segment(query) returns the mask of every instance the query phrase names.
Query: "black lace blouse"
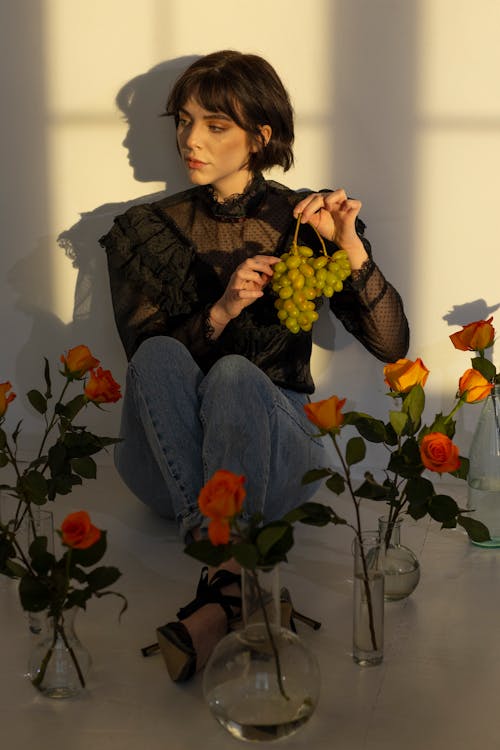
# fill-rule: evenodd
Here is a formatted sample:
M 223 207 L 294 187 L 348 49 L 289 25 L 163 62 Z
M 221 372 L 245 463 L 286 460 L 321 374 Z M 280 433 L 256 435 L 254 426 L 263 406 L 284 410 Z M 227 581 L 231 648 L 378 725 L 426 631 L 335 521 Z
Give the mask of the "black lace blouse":
M 218 203 L 209 187 L 196 187 L 154 203 L 134 206 L 115 219 L 112 229 L 99 241 L 107 253 L 111 290 L 116 323 L 127 357 L 131 358 L 142 341 L 154 335 L 171 335 L 185 344 L 203 371 L 207 371 L 219 357 L 232 353 L 243 355 L 263 370 L 277 385 L 308 393 L 315 391 L 310 369 L 312 332 L 291 333 L 278 321 L 274 305 L 275 297 L 269 285 L 264 295 L 229 323 L 217 340 L 211 341 L 206 326 L 208 309 L 220 298 L 233 271 L 245 258 L 260 254 L 280 255 L 290 246 L 295 224 L 291 208 L 305 196 L 258 175 L 244 195 Z M 364 236 L 364 224 L 358 219 L 357 230 L 370 259 L 344 283 L 344 289 L 329 300 L 331 309 L 343 324 L 375 356 L 386 363 L 406 355 L 409 338 L 408 326 L 400 296 L 384 277 L 372 259 L 370 245 Z M 320 249 L 316 235 L 308 225 L 301 225 L 299 243 L 309 245 L 319 255 Z M 326 242 L 330 254 L 337 249 L 335 244 Z

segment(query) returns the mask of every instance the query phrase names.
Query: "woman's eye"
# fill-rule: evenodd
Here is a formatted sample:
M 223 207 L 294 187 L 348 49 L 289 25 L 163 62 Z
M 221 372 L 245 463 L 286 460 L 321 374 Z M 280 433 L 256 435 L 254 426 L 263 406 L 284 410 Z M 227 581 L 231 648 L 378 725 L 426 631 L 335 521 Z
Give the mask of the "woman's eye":
M 226 129 L 220 126 L 215 125 L 211 125 L 213 124 L 209 125 L 209 130 L 212 132 L 219 133 L 224 131 Z
M 185 127 L 187 126 L 188 122 L 189 121 L 185 118 L 179 117 L 178 120 L 178 126 Z

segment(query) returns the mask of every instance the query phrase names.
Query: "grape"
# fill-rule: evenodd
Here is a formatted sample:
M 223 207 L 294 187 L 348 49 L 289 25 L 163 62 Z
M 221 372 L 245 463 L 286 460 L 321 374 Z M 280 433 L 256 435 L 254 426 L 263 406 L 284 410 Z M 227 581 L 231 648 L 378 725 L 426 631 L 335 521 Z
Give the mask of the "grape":
M 300 215 L 297 222 L 294 238 L 289 251 L 282 254 L 279 262 L 274 265 L 271 287 L 277 295 L 275 303 L 278 318 L 292 334 L 310 330 L 319 317 L 314 300 L 322 296 L 331 298 L 334 293 L 342 290 L 344 280 L 352 273 L 346 251 L 338 250 L 330 257 L 327 253 L 322 237 L 317 233 L 323 249 L 323 255 L 315 257 L 312 249 L 304 245 L 297 245 L 297 238 L 300 222 Z

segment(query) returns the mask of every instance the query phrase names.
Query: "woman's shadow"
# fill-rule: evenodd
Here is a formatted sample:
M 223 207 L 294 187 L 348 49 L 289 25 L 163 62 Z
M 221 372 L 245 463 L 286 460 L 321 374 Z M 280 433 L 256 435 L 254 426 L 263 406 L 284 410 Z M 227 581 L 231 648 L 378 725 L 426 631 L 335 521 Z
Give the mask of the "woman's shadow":
M 107 203 L 81 215 L 79 221 L 58 236 L 58 243 L 77 270 L 72 327 L 72 340 L 92 342 L 93 351 L 106 354 L 106 365 L 121 376 L 126 364 L 122 348 L 114 325 L 105 254 L 98 241 L 111 227 L 114 218 L 135 204 L 155 201 L 164 196 L 167 189 L 171 194 L 189 186 L 175 144 L 175 127 L 171 118 L 161 116 L 165 111 L 168 94 L 175 80 L 198 56 L 185 56 L 164 62 L 127 82 L 116 95 L 116 103 L 129 127 L 123 142 L 134 177 L 139 182 L 165 182 L 165 190 L 140 196 L 125 202 Z

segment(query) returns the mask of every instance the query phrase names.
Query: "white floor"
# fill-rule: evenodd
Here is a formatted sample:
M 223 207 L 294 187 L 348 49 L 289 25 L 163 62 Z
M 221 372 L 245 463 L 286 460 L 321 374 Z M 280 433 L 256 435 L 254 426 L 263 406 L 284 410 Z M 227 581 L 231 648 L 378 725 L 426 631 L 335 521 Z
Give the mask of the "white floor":
M 323 621 L 323 628 L 316 633 L 299 624 L 299 633 L 319 658 L 322 678 L 321 700 L 315 716 L 297 734 L 279 745 L 310 750 L 441 750 L 445 748 L 493 750 L 500 748 L 500 733 L 498 729 L 500 669 L 500 551 L 476 549 L 460 531 L 440 531 L 437 524 L 406 522 L 404 542 L 418 554 L 423 569 L 420 584 L 408 601 L 386 605 L 385 658 L 382 666 L 362 669 L 354 664 L 350 653 L 352 580 L 351 532 L 345 528 L 308 529 L 300 526 L 296 546 L 282 572 L 282 581 L 291 589 L 296 607 Z M 118 602 L 110 598 L 92 602 L 86 613 L 78 613 L 78 634 L 92 654 L 93 664 L 86 693 L 75 700 L 57 701 L 41 697 L 23 676 L 32 641 L 12 583 L 0 580 L 0 732 L 2 749 L 23 750 L 39 747 L 54 750 L 226 750 L 239 744 L 214 722 L 203 701 L 200 676 L 181 687 L 170 682 L 160 657 L 142 658 L 140 647 L 154 640 L 154 627 L 173 618 L 177 607 L 190 600 L 200 566 L 183 553 L 175 528 L 153 516 L 132 497 L 109 466 L 100 468 L 98 478 L 53 505 L 57 523 L 71 510 L 88 509 L 96 525 L 108 530 L 109 549 L 104 564 L 117 565 L 124 575 L 115 587 L 128 596 L 129 610 L 118 624 Z M 317 497 L 334 505 L 340 513 L 350 513 L 350 503 L 325 491 Z M 384 509 L 374 503 L 367 503 L 365 527 L 371 526 Z

